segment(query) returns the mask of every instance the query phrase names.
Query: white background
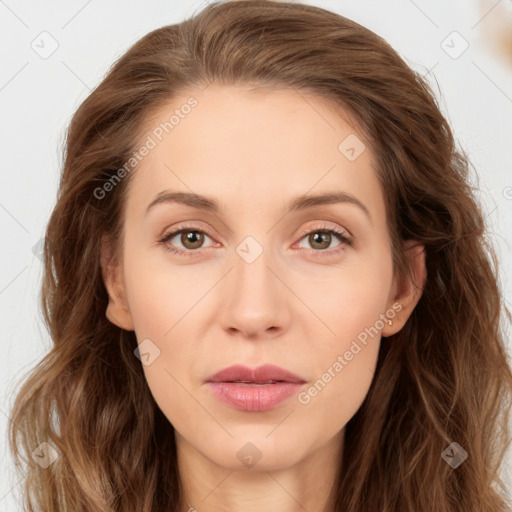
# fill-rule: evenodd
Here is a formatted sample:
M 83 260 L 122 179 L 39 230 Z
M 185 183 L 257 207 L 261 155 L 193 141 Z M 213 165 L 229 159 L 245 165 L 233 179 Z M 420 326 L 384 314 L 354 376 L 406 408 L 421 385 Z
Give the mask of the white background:
M 7 446 L 6 427 L 15 384 L 49 349 L 50 341 L 41 321 L 39 294 L 42 266 L 34 248 L 41 239 L 56 197 L 64 132 L 73 112 L 99 82 L 111 64 L 135 41 L 151 30 L 181 21 L 206 6 L 206 0 L 111 1 L 107 4 L 98 0 L 49 1 L 45 2 L 0 0 L 0 38 L 3 51 L 0 57 L 0 100 L 1 104 L 0 141 L 2 184 L 0 191 L 0 218 L 2 257 L 0 269 L 0 327 L 2 336 L 0 374 L 0 512 L 20 511 L 18 491 L 21 487 L 14 471 Z M 478 181 L 490 236 L 496 245 L 501 264 L 500 276 L 503 295 L 510 309 L 512 292 L 510 279 L 512 260 L 509 235 L 512 231 L 512 166 L 510 150 L 512 132 L 512 0 L 390 0 L 383 2 L 372 0 L 311 0 L 306 3 L 326 8 L 353 19 L 384 37 L 415 70 L 427 75 L 460 144 L 467 152 L 478 173 Z M 43 47 L 42 38 L 46 49 L 50 48 L 52 37 L 59 48 L 44 60 L 31 46 Z M 509 455 L 506 466 L 508 487 L 512 489 L 512 460 Z M 470 45 L 457 59 L 452 57 L 463 48 L 464 40 Z M 456 30 L 462 37 L 449 35 Z M 46 30 L 51 36 L 39 35 Z M 508 53 L 502 49 L 508 44 Z

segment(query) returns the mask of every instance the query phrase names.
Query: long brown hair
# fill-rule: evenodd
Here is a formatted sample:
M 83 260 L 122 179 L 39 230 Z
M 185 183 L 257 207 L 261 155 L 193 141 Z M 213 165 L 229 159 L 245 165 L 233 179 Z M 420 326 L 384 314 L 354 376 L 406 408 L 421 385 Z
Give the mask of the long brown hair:
M 499 292 L 497 258 L 485 233 L 482 211 L 470 182 L 470 163 L 464 151 L 456 147 L 453 135 L 425 78 L 413 71 L 381 37 L 355 22 L 321 8 L 296 3 L 248 0 L 215 2 L 184 22 L 156 29 L 139 40 L 116 63 L 74 114 L 67 135 L 58 199 L 47 228 L 44 250 L 43 311 L 53 342 L 52 349 L 23 380 L 11 413 L 9 439 L 18 469 L 24 473 L 24 504 L 29 511 L 148 512 L 179 510 L 181 497 L 173 428 L 152 398 L 139 360 L 133 355 L 137 344 L 135 333 L 121 330 L 106 319 L 107 295 L 100 268 L 100 239 L 107 236 L 119 251 L 123 222 L 123 204 L 132 173 L 118 174 L 147 134 L 141 132 L 148 116 L 182 92 L 213 83 L 264 86 L 313 92 L 352 116 L 375 156 L 376 170 L 385 197 L 395 270 L 402 277 L 408 272 L 402 242 L 411 238 L 426 245 L 427 281 L 420 301 L 400 333 L 382 339 L 376 375 L 363 405 L 347 425 L 335 509 L 341 512 L 458 511 L 503 512 L 506 508 L 500 469 L 510 438 L 508 423 L 512 393 L 512 372 L 508 366 L 501 320 L 511 321 Z M 31 454 L 43 442 L 49 443 L 59 456 L 48 468 L 42 468 Z M 442 455 L 456 441 L 469 457 L 456 469 Z

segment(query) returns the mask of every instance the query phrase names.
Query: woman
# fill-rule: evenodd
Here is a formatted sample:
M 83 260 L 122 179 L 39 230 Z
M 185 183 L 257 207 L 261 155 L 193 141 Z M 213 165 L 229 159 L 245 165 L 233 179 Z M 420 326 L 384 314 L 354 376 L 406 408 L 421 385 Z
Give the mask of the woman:
M 506 503 L 498 472 L 510 437 L 507 428 L 512 379 L 500 326 L 501 299 L 493 250 L 486 242 L 482 214 L 469 183 L 467 157 L 456 149 L 453 135 L 429 87 L 382 38 L 354 22 L 321 8 L 292 3 L 253 0 L 213 3 L 189 20 L 153 31 L 134 44 L 75 113 L 69 129 L 59 197 L 47 229 L 42 307 L 55 345 L 22 386 L 11 414 L 10 440 L 20 468 L 26 462 L 25 494 L 27 510 L 120 511 L 306 510 L 310 512 L 505 511 Z

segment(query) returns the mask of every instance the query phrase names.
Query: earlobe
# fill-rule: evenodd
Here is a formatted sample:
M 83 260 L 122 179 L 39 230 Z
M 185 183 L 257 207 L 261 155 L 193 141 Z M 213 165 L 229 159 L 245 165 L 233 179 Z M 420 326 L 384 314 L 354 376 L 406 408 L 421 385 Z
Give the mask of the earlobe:
M 121 265 L 114 256 L 109 243 L 104 237 L 101 243 L 101 266 L 103 281 L 109 297 L 108 303 L 105 314 L 107 319 L 115 325 L 125 330 L 130 331 L 134 330 L 133 322 L 126 298 Z
M 403 327 L 421 298 L 427 277 L 426 262 L 426 253 L 424 245 L 412 240 L 409 240 L 403 243 L 406 255 L 410 262 L 412 271 L 412 275 L 407 278 L 396 286 L 396 291 L 391 301 L 390 307 L 396 311 L 396 315 L 392 320 L 392 325 L 386 324 L 382 331 L 382 336 L 388 337 L 400 331 Z

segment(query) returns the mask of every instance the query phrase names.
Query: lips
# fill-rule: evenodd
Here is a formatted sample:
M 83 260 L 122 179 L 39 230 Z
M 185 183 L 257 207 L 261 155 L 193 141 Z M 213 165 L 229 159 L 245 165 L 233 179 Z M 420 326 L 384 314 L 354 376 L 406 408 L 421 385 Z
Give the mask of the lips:
M 307 381 L 295 374 L 276 366 L 267 364 L 254 369 L 240 365 L 231 366 L 209 377 L 205 383 L 214 396 L 228 406 L 246 412 L 261 412 L 271 410 L 298 392 Z
M 234 383 L 257 384 L 263 385 L 266 384 L 272 384 L 280 382 L 285 382 L 299 384 L 307 382 L 299 376 L 291 372 L 277 366 L 269 364 L 264 365 L 253 369 L 246 366 L 240 365 L 231 366 L 220 371 L 209 377 L 205 382 L 229 382 Z

